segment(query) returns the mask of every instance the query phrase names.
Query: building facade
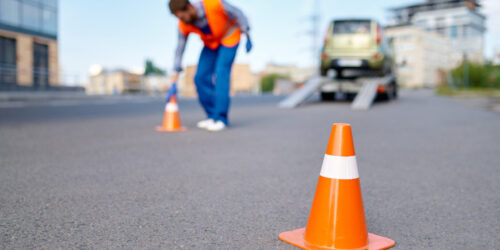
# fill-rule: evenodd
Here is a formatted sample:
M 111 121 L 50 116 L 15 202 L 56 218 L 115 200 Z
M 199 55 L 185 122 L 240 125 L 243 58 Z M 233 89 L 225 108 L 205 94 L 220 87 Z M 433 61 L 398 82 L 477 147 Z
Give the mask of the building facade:
M 500 66 L 500 47 L 496 47 L 494 50 L 494 53 L 492 63 L 497 66 Z
M 470 60 L 480 62 L 484 61 L 484 35 L 486 31 L 486 17 L 480 13 L 481 6 L 478 0 L 427 0 L 426 2 L 392 9 L 394 14 L 393 23 L 394 26 L 416 26 L 431 32 L 435 32 L 449 39 L 452 50 L 450 55 L 453 63 L 458 64 L 466 57 Z
M 259 77 L 251 71 L 249 64 L 233 64 L 231 72 L 231 85 L 230 92 L 232 96 L 239 93 L 254 93 L 258 91 Z M 188 97 L 193 97 L 197 96 L 196 87 L 194 81 L 194 77 L 197 69 L 195 65 L 191 65 L 186 67 L 183 75 L 179 83 L 179 92 L 181 96 Z
M 46 89 L 50 87 L 59 85 L 59 80 L 58 45 L 57 41 L 58 33 L 58 0 L 0 0 L 0 90 L 19 89 L 23 88 L 36 89 Z
M 451 51 L 449 39 L 440 35 L 415 26 L 399 26 L 395 27 L 390 27 L 386 28 L 387 37 L 392 40 L 392 45 L 395 53 L 395 65 L 398 82 L 401 86 L 410 88 L 427 87 L 434 87 L 445 83 L 444 72 L 451 69 L 454 64 L 450 63 L 453 60 L 450 55 Z
M 132 72 L 125 70 L 118 70 L 108 71 L 103 69 L 99 72 L 95 72 L 94 74 L 91 74 L 89 83 L 85 85 L 85 92 L 90 95 L 114 95 L 128 93 L 134 93 L 143 92 L 145 88 L 142 74 Z
M 264 69 L 261 73 L 261 75 L 275 74 L 282 75 L 288 77 L 290 81 L 296 84 L 300 84 L 304 83 L 313 76 L 318 73 L 318 67 L 301 67 L 294 65 L 281 65 L 272 63 L 268 63 Z

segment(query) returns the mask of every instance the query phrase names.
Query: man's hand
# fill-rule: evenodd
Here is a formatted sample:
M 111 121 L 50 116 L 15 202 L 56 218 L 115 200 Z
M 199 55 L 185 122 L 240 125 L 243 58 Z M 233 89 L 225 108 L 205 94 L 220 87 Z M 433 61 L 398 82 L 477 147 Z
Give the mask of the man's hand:
M 177 85 L 176 83 L 172 83 L 170 87 L 167 92 L 167 95 L 165 101 L 168 103 L 170 100 L 172 96 L 176 96 L 177 94 Z
M 177 94 L 177 88 L 178 74 L 179 76 L 178 72 L 175 72 L 171 77 L 171 84 L 168 90 L 167 91 L 166 99 L 164 100 L 168 103 L 170 101 L 171 97 Z
M 178 82 L 179 74 L 180 73 L 176 72 L 172 74 L 171 79 L 171 83 L 176 83 Z
M 246 48 L 246 52 L 248 53 L 252 50 L 253 46 L 251 39 L 249 34 L 247 34 L 247 39 Z

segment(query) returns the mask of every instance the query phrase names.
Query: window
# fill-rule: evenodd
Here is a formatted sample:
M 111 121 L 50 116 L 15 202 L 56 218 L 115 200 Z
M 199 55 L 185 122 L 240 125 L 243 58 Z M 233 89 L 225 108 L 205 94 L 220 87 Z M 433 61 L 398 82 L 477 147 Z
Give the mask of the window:
M 9 84 L 15 84 L 17 76 L 17 66 L 16 45 L 16 40 L 14 39 L 3 37 L 0 36 L 0 85 Z
M 427 26 L 427 20 L 418 20 L 415 24 L 417 25 L 415 26 L 422 28 L 426 28 Z
M 458 34 L 458 30 L 457 26 L 451 26 L 449 30 L 449 37 L 452 38 L 457 38 Z
M 57 0 L 42 0 L 42 4 L 43 3 L 47 6 L 54 8 L 57 8 Z
M 38 31 L 41 27 L 41 21 L 40 23 L 41 17 L 41 10 L 35 5 L 27 2 L 22 4 L 22 26 L 25 28 L 32 29 Z
M 412 39 L 414 37 L 410 34 L 405 34 L 398 36 L 398 39 L 402 41 L 407 41 Z
M 49 86 L 49 72 L 48 49 L 48 45 L 44 44 L 36 43 L 36 41 L 33 45 L 33 85 L 36 89 L 40 87 L 45 88 Z
M 21 28 L 30 31 L 38 32 L 51 35 L 57 35 L 58 12 L 57 3 L 58 5 L 58 0 L 0 0 L 0 23 L 9 25 L 17 28 Z
M 19 2 L 15 0 L 0 0 L 0 21 L 10 25 L 15 25 L 13 26 L 19 25 Z
M 367 20 L 366 21 L 350 20 L 348 21 L 335 21 L 334 24 L 334 28 L 333 33 L 336 34 L 369 34 L 371 30 L 370 26 L 371 22 Z
M 396 46 L 395 45 L 395 49 L 397 52 L 410 51 L 414 49 L 414 44 L 400 44 Z
M 467 33 L 468 28 L 469 27 L 465 25 L 463 26 L 462 27 L 462 37 L 464 38 L 468 37 L 468 31 Z
M 22 0 L 20 1 L 27 2 L 38 5 L 39 4 L 43 1 L 41 0 Z
M 56 12 L 48 9 L 44 9 L 42 13 L 42 31 L 46 33 L 52 34 L 56 34 L 57 32 L 57 16 Z
M 468 16 L 466 15 L 454 15 L 453 18 L 455 22 L 458 21 L 463 21 L 468 19 Z
M 436 30 L 437 33 L 443 36 L 447 35 L 445 34 L 446 32 L 446 28 L 442 27 L 438 27 Z
M 17 60 L 16 59 L 16 40 L 14 39 L 0 36 L 0 65 L 4 66 L 7 65 L 15 65 Z
M 436 24 L 435 22 L 436 27 L 444 27 L 446 25 L 445 22 L 445 18 L 443 17 L 437 17 L 435 20 Z

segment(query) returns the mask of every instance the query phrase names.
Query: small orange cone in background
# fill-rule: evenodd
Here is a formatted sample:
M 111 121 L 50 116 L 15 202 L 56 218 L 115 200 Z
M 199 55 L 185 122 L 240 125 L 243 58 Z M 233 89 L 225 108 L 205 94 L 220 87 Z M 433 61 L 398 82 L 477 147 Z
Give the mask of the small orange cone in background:
M 186 131 L 187 129 L 188 128 L 182 126 L 178 107 L 177 100 L 176 96 L 175 95 L 170 98 L 170 99 L 166 105 L 165 108 L 164 116 L 162 126 L 160 126 L 156 127 L 156 130 L 162 132 L 177 132 Z
M 334 124 L 331 133 L 319 178 L 308 222 L 306 227 L 282 233 L 278 236 L 281 240 L 303 249 L 386 249 L 395 245 L 394 240 L 372 234 L 367 232 L 365 219 L 358 171 L 350 124 Z

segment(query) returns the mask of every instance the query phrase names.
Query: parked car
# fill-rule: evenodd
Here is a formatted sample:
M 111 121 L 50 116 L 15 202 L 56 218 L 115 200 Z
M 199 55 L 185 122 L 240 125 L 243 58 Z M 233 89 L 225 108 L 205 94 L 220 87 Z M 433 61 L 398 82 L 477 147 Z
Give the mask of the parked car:
M 337 78 L 343 78 L 347 76 L 346 71 L 354 72 L 354 75 L 360 75 L 364 76 L 373 75 L 385 75 L 391 73 L 392 63 L 392 53 L 382 27 L 376 21 L 369 19 L 344 19 L 332 21 L 327 31 L 321 56 L 321 67 L 320 69 L 321 75 L 326 76 L 330 70 L 335 70 Z

